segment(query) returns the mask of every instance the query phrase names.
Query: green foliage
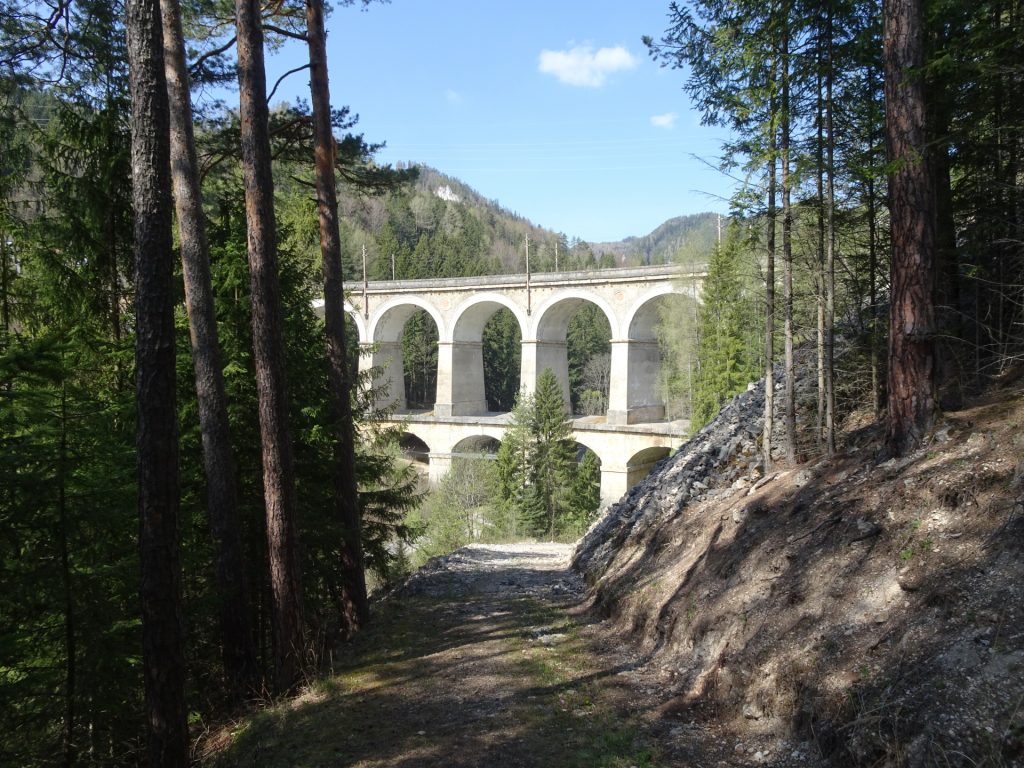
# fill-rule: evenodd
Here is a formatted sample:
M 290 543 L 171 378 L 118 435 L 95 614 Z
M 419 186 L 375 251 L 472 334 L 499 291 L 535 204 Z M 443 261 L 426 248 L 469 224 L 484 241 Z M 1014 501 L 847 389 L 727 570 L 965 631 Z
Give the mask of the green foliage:
M 303 512 L 299 519 L 304 558 L 303 571 L 308 614 L 329 632 L 337 575 L 334 568 L 343 541 L 340 526 L 331 518 L 333 483 L 331 474 L 333 438 L 327 426 L 329 410 L 323 323 L 313 309 L 314 288 L 305 279 L 307 264 L 303 254 L 293 254 L 282 247 L 279 254 L 289 400 L 299 507 Z M 240 485 L 239 500 L 250 558 L 259 559 L 263 550 L 261 464 L 257 400 L 251 345 L 245 242 L 241 211 L 234 211 L 210 228 L 213 276 L 229 400 L 229 411 Z M 360 427 L 356 450 L 356 470 L 363 521 L 363 543 L 367 566 L 375 572 L 378 583 L 389 584 L 395 576 L 395 542 L 411 540 L 413 534 L 403 520 L 418 501 L 415 473 L 400 462 L 396 447 L 399 431 L 379 424 L 388 414 L 377 406 L 378 393 L 371 388 L 372 371 L 358 375 L 352 413 Z M 182 440 L 195 450 L 183 450 L 183 478 L 192 478 L 183 484 L 185 499 L 199 499 L 202 493 L 201 456 L 190 361 L 185 343 L 185 317 L 181 314 L 179 385 L 182 395 Z M 189 507 L 199 528 L 205 515 L 203 504 Z M 349 327 L 349 348 L 355 350 L 354 328 Z M 288 242 L 292 233 L 282 227 L 282 242 Z
M 699 341 L 697 347 L 699 367 L 694 382 L 692 423 L 695 429 L 712 420 L 725 400 L 744 390 L 748 383 L 760 377 L 759 335 L 759 319 L 755 312 L 754 287 L 744 278 L 741 266 L 743 257 L 740 226 L 733 223 L 721 248 L 716 248 L 711 257 L 702 291 L 702 302 L 698 310 Z
M 489 411 L 506 412 L 512 410 L 519 387 L 519 382 L 521 355 L 521 332 L 518 321 L 508 309 L 502 309 L 495 313 L 484 326 L 482 340 L 484 347 L 483 363 L 484 367 L 485 393 Z
M 577 465 L 574 444 L 571 439 L 571 425 L 567 418 L 563 392 L 551 370 L 546 368 L 539 377 L 535 394 L 521 397 L 513 412 L 513 419 L 498 454 L 498 492 L 500 503 L 521 522 L 523 529 L 531 534 L 551 537 L 575 534 L 588 523 L 599 504 L 600 475 L 596 457 L 588 451 L 581 465 Z
M 414 565 L 420 565 L 431 557 L 446 554 L 476 540 L 502 538 L 502 532 L 494 504 L 494 489 L 497 479 L 496 462 L 483 458 L 453 457 L 451 469 L 426 498 L 424 502 L 409 518 L 409 526 L 421 534 L 415 541 Z
M 406 323 L 402 338 L 402 352 L 405 377 L 404 381 L 406 405 L 412 409 L 428 409 L 434 406 L 436 395 L 437 366 L 438 356 L 438 330 L 432 318 L 423 310 L 417 310 Z
M 661 354 L 659 389 L 666 408 L 666 419 L 691 419 L 693 394 L 696 374 L 699 369 L 697 342 L 698 338 L 698 313 L 699 305 L 693 297 L 666 297 L 658 308 L 659 318 L 654 330 Z
M 604 257 L 605 253 L 614 256 L 615 261 L 608 266 L 633 266 L 667 264 L 671 263 L 685 265 L 702 261 L 714 245 L 718 216 L 710 212 L 674 217 L 664 222 L 648 235 L 628 237 L 617 243 L 596 243 L 592 247 Z
M 136 586 L 132 394 L 101 385 L 104 356 L 53 329 L 33 340 L 16 337 L 0 358 L 0 519 L 0 584 L 0 613 L 5 617 L 0 627 L 0 729 L 5 733 L 0 759 L 3 764 L 43 764 L 62 752 L 63 728 L 69 728 L 71 742 L 78 751 L 98 746 L 97 761 L 131 761 L 127 751 L 141 729 L 141 670 L 137 662 L 139 638 L 135 604 Z M 78 715 L 70 721 L 66 715 L 69 707 Z
M 610 343 L 611 331 L 609 322 L 603 311 L 596 305 L 588 303 L 580 307 L 569 322 L 567 333 L 567 346 L 570 392 L 573 413 L 591 415 L 588 411 L 603 413 L 606 408 L 608 392 L 607 372 L 599 373 L 587 370 L 589 364 L 602 356 L 610 357 Z M 603 401 L 605 409 L 599 408 Z M 592 402 L 597 399 L 596 407 Z
M 587 449 L 572 474 L 566 512 L 560 524 L 561 532 L 565 535 L 576 537 L 584 533 L 594 518 L 600 504 L 600 463 L 595 453 Z

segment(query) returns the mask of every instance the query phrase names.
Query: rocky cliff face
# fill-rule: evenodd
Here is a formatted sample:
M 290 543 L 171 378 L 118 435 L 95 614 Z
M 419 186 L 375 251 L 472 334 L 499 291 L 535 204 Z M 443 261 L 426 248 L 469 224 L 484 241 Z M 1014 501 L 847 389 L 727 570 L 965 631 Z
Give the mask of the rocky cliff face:
M 759 385 L 728 403 L 721 414 L 619 502 L 581 539 L 574 561 L 591 586 L 592 605 L 638 649 L 659 678 L 664 716 L 723 729 L 737 744 L 735 763 L 862 765 L 1022 765 L 1024 758 L 1024 508 L 1020 500 L 1024 474 L 1024 392 L 1007 393 L 945 417 L 928 446 L 904 459 L 876 462 L 881 432 L 871 424 L 857 429 L 849 418 L 840 455 L 762 476 L 756 449 L 762 425 L 763 388 Z

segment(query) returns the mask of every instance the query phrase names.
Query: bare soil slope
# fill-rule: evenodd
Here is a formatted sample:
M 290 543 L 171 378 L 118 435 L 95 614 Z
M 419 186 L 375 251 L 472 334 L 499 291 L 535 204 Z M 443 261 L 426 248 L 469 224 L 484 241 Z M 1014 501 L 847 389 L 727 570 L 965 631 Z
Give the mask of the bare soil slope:
M 581 542 L 574 561 L 592 586 L 592 606 L 645 655 L 648 673 L 658 676 L 661 713 L 694 728 L 712 728 L 733 748 L 727 765 L 824 763 L 832 765 L 983 766 L 1024 765 L 1024 510 L 1021 500 L 1024 477 L 1024 402 L 1016 391 L 945 416 L 928 446 L 900 460 L 875 461 L 881 435 L 869 428 L 846 430 L 845 451 L 835 458 L 762 477 L 754 450 L 760 428 L 761 393 L 756 389 L 744 395 L 608 513 Z M 792 745 L 803 743 L 805 754 L 792 753 Z

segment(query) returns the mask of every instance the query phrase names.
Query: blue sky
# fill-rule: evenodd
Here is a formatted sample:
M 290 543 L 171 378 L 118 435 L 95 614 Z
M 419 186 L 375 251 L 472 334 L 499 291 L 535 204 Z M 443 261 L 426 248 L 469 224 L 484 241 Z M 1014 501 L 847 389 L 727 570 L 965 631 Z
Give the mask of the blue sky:
M 646 234 L 672 216 L 708 210 L 724 212 L 732 183 L 715 168 L 723 129 L 702 127 L 683 90 L 684 72 L 663 69 L 649 59 L 640 36 L 660 36 L 667 24 L 668 0 L 594 1 L 393 0 L 390 4 L 335 9 L 328 21 L 328 54 L 334 106 L 348 104 L 360 117 L 358 128 L 368 140 L 388 143 L 377 159 L 384 162 L 413 161 L 426 163 L 461 179 L 487 197 L 545 227 L 592 242 Z M 306 61 L 304 46 L 293 44 L 268 56 L 268 82 L 272 84 L 282 72 Z M 274 101 L 308 95 L 308 78 L 296 74 L 279 89 Z

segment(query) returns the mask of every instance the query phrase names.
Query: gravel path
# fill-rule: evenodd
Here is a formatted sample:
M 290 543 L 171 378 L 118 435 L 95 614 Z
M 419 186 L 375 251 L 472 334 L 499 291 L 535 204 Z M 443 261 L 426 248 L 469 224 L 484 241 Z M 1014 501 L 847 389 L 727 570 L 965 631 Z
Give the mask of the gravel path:
M 419 595 L 438 597 L 453 597 L 462 595 L 493 596 L 509 599 L 526 597 L 562 600 L 581 597 L 585 591 L 581 576 L 569 568 L 574 545 L 570 544 L 524 542 L 512 544 L 476 544 L 467 546 L 447 556 L 433 560 L 413 575 L 399 591 L 402 596 Z
M 297 700 L 265 712 L 211 762 L 224 765 L 401 767 L 574 768 L 648 768 L 679 763 L 659 760 L 646 725 L 631 713 L 625 674 L 629 669 L 613 654 L 596 649 L 585 616 L 577 611 L 585 592 L 579 576 L 569 570 L 572 545 L 531 543 L 504 545 L 472 545 L 431 563 L 379 606 L 372 625 L 335 664 L 335 675 Z

